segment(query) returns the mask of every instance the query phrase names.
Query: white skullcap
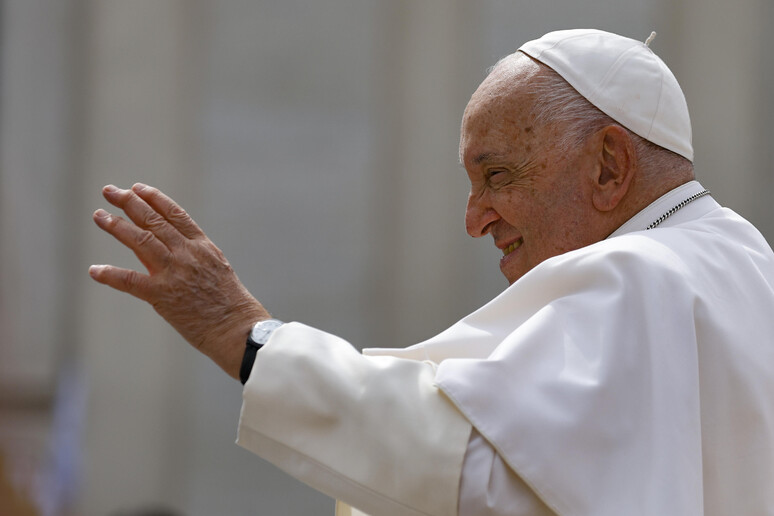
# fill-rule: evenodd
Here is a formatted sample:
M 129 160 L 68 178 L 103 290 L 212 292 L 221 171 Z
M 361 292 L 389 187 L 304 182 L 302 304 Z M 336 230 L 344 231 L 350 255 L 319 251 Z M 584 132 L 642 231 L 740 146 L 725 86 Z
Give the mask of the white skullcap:
M 591 103 L 617 122 L 643 138 L 693 161 L 692 134 L 690 120 L 684 95 L 675 77 L 659 57 L 655 55 L 645 43 L 603 31 L 590 29 L 578 29 L 551 32 L 538 39 L 525 43 L 519 50 L 553 69 Z

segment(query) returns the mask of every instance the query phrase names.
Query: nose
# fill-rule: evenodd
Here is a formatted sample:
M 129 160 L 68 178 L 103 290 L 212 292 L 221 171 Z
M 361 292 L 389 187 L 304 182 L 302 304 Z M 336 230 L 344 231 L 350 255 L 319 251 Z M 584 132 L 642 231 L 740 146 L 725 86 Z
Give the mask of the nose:
M 486 193 L 480 196 L 470 192 L 467 203 L 465 221 L 467 233 L 474 238 L 481 237 L 489 233 L 493 224 L 501 218 L 488 201 L 488 196 Z

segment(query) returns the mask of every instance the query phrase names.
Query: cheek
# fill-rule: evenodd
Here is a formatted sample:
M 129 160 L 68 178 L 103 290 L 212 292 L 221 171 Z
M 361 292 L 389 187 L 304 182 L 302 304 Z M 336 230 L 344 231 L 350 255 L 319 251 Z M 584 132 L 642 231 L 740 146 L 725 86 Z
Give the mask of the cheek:
M 527 225 L 525 229 L 525 239 L 529 237 L 532 241 L 533 248 L 538 250 L 540 260 L 572 249 L 578 233 L 578 221 L 572 209 L 573 205 L 570 199 L 566 199 L 561 196 L 546 196 L 534 200 L 524 214 Z
M 492 204 L 496 211 L 501 214 L 506 223 L 521 229 L 530 218 L 530 204 L 523 194 L 519 191 L 509 190 L 511 191 L 501 191 L 492 195 Z

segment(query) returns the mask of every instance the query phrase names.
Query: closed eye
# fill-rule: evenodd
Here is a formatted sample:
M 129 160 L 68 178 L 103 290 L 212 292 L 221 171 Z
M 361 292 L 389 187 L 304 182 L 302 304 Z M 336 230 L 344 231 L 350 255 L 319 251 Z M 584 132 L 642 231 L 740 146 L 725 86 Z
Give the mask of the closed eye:
M 502 169 L 495 169 L 493 170 L 487 171 L 487 179 L 491 180 L 497 176 L 500 176 L 501 179 L 503 176 L 507 171 Z
M 487 171 L 486 174 L 487 183 L 492 186 L 502 186 L 510 181 L 511 175 L 508 170 L 504 169 L 493 169 Z

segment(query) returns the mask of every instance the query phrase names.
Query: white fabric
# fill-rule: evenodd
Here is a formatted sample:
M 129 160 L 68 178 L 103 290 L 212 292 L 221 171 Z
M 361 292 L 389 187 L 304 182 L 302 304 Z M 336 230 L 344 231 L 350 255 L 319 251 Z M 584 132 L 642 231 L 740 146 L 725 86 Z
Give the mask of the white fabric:
M 457 514 L 458 491 L 463 459 L 472 426 L 434 385 L 435 366 L 431 363 L 387 357 L 364 357 L 342 339 L 298 323 L 289 323 L 276 330 L 267 343 L 259 352 L 249 379 L 244 388 L 238 443 L 315 488 L 371 514 L 405 516 Z
M 474 499 L 486 477 L 491 515 L 529 502 L 528 485 L 549 509 L 560 515 L 774 515 L 774 285 L 774 255 L 760 234 L 748 223 L 707 196 L 686 205 L 652 231 L 641 231 L 665 212 L 703 189 L 694 181 L 662 197 L 603 242 L 545 261 L 484 307 L 429 341 L 404 349 L 370 349 L 362 358 L 345 342 L 299 325 L 284 326 L 262 351 L 246 388 L 238 442 L 328 494 L 341 497 L 371 514 L 455 514 L 448 490 L 462 497 L 459 509 L 477 515 Z M 409 416 L 394 416 L 385 424 L 386 414 L 423 414 L 418 427 Z M 435 381 L 465 416 L 451 410 Z M 426 424 L 434 439 L 414 435 Z M 465 417 L 475 428 L 466 447 L 470 426 L 457 426 Z M 444 425 L 457 428 L 448 439 Z M 393 366 L 400 379 L 390 382 Z M 403 359 L 385 362 L 384 354 Z
M 548 66 L 558 73 L 583 96 L 603 112 L 638 135 L 660 146 L 693 160 L 692 132 L 688 110 L 684 95 L 675 77 L 664 63 L 645 43 L 603 31 L 590 29 L 574 29 L 551 32 L 538 39 L 525 43 L 519 50 Z
M 409 395 L 402 400 L 411 404 L 392 408 L 391 412 L 400 423 L 385 424 L 381 411 L 369 412 L 371 426 L 379 425 L 381 430 L 356 431 L 356 441 L 345 438 L 326 425 L 304 425 L 299 421 L 290 421 L 295 417 L 310 418 L 307 402 L 291 403 L 293 393 L 284 388 L 284 395 L 263 395 L 264 387 L 254 387 L 269 380 L 280 388 L 283 381 L 292 381 L 295 389 L 336 399 L 327 385 L 321 393 L 318 378 L 307 385 L 309 377 L 296 374 L 305 364 L 280 363 L 289 360 L 306 362 L 311 356 L 326 363 L 347 364 L 350 373 L 358 369 L 357 377 L 369 376 L 374 383 L 373 365 L 359 358 L 338 338 L 300 324 L 292 324 L 284 328 L 280 338 L 272 340 L 260 353 L 261 367 L 250 378 L 244 391 L 245 402 L 243 406 L 238 441 L 240 445 L 272 462 L 291 474 L 333 497 L 355 503 L 363 498 L 380 499 L 383 495 L 363 485 L 363 479 L 352 479 L 338 471 L 342 466 L 335 461 L 368 461 L 361 468 L 393 459 L 391 450 L 380 450 L 368 441 L 383 441 L 382 431 L 402 435 L 404 440 L 397 442 L 402 450 L 412 448 L 411 465 L 404 456 L 402 466 L 408 470 L 400 474 L 409 485 L 431 484 L 435 491 L 439 472 L 451 473 L 455 469 L 446 467 L 433 455 L 433 446 L 439 447 L 438 452 L 447 457 L 453 449 L 448 439 L 441 438 L 409 448 L 405 434 L 413 432 L 425 434 L 427 430 L 426 417 L 431 416 L 435 425 L 448 429 L 470 428 L 470 424 L 458 411 L 440 410 Z M 462 516 L 550 516 L 554 515 L 513 471 L 505 464 L 491 445 L 474 429 L 466 447 L 457 446 L 457 452 L 465 457 L 450 461 L 453 465 L 462 464 L 459 481 L 447 475 L 448 484 L 459 483 L 459 495 L 450 490 L 444 496 L 446 508 L 439 507 L 437 514 L 458 514 Z M 370 507 L 374 514 L 398 515 L 417 514 L 386 500 L 362 502 L 361 507 Z M 379 372 L 403 393 L 405 375 L 377 357 L 380 364 Z M 369 516 L 365 513 L 338 500 L 335 516 Z M 330 406 L 314 403 L 315 411 L 334 412 Z M 339 376 L 326 376 L 325 382 L 339 383 Z M 461 504 L 457 512 L 451 505 L 455 496 Z M 445 396 L 434 388 L 433 393 L 443 399 L 441 405 L 446 405 Z M 416 418 L 412 413 L 418 409 L 422 410 L 423 418 Z M 395 360 L 391 365 L 406 366 L 405 360 Z M 284 379 L 273 377 L 276 373 L 292 376 Z M 372 484 L 380 486 L 384 479 L 373 479 Z M 367 452 L 351 454 L 359 448 L 367 448 Z M 376 473 L 383 475 L 388 472 L 379 466 Z M 420 367 L 435 369 L 430 361 Z M 296 450 L 297 442 L 302 442 L 305 449 Z M 263 373 L 263 367 L 271 368 L 268 377 Z M 416 493 L 421 498 L 428 498 L 426 493 Z M 265 430 L 266 422 L 275 428 Z M 389 390 L 389 386 L 381 385 L 379 389 Z M 283 357 L 276 353 L 282 347 Z M 345 349 L 344 358 L 338 355 Z
M 465 456 L 460 484 L 459 516 L 556 516 L 505 462 L 494 447 L 474 429 L 471 436 Z

